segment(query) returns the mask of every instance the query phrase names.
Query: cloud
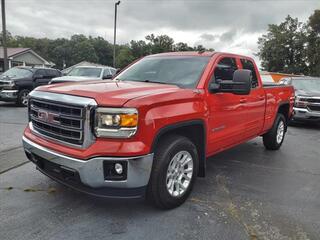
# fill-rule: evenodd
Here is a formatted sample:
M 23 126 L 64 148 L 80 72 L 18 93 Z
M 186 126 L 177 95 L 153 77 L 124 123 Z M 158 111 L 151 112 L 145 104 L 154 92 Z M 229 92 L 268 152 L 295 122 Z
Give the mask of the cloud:
M 120 43 L 127 43 L 132 39 L 139 40 L 149 33 L 166 34 L 174 38 L 176 42 L 183 41 L 191 45 L 202 44 L 207 47 L 212 47 L 219 50 L 239 46 L 243 49 L 248 47 L 251 54 L 255 51 L 258 34 L 265 32 L 269 23 L 280 23 L 289 14 L 304 21 L 310 16 L 315 9 L 319 8 L 319 0 L 254 0 L 227 0 L 223 1 L 211 0 L 122 0 L 118 12 L 118 33 L 117 38 Z M 113 39 L 114 1 L 109 0 L 10 0 L 7 3 L 7 28 L 13 35 L 21 35 L 52 38 L 63 37 L 69 37 L 74 34 L 81 33 L 86 35 L 101 36 L 110 41 Z

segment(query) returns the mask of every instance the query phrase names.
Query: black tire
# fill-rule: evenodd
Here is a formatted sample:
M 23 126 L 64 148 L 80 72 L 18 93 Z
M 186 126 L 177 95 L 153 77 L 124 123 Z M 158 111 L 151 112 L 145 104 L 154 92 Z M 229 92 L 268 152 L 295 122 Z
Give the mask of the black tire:
M 26 107 L 27 105 L 26 99 L 25 98 L 30 92 L 31 91 L 27 89 L 23 89 L 19 91 L 16 103 L 17 105 Z
M 281 146 L 283 142 L 287 128 L 287 122 L 283 114 L 278 113 L 276 117 L 275 121 L 272 128 L 271 127 L 270 131 L 263 135 L 263 143 L 266 149 L 271 150 L 278 150 Z M 284 129 L 283 136 L 281 140 L 277 139 L 278 133 L 279 124 L 283 123 Z
M 185 202 L 192 190 L 198 171 L 198 162 L 199 162 L 197 150 L 195 145 L 187 138 L 182 136 L 176 135 L 169 135 L 162 139 L 159 143 L 155 152 L 153 165 L 147 191 L 147 199 L 157 207 L 163 209 L 171 209 L 177 207 Z M 192 156 L 193 167 L 192 176 L 188 186 L 184 191 L 186 191 L 180 196 L 172 196 L 167 188 L 167 173 L 169 165 L 171 161 L 175 155 L 182 151 L 186 151 Z

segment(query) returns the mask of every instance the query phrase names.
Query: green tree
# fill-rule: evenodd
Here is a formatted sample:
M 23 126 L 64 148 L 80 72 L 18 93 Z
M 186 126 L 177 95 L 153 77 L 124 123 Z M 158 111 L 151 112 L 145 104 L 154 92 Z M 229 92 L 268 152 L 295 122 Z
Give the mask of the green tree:
M 132 40 L 130 43 L 130 46 L 132 54 L 135 59 L 145 56 L 151 53 L 151 46 L 148 44 L 143 40 L 136 41 Z
M 113 62 L 113 46 L 107 41 L 100 37 L 93 38 L 89 37 L 89 40 L 91 43 L 98 58 L 98 63 L 109 66 L 112 66 Z
M 274 24 L 269 25 L 267 34 L 261 35 L 263 36 L 259 38 L 258 43 L 259 50 L 258 55 L 262 61 L 261 64 L 264 70 L 275 72 L 293 73 L 298 74 L 303 73 L 307 73 L 308 69 L 307 65 L 306 52 L 306 32 L 305 28 L 301 22 L 299 22 L 297 18 L 293 18 L 288 15 L 284 21 L 278 25 Z
M 191 47 L 187 45 L 189 44 L 186 43 L 180 42 L 174 45 L 174 51 L 192 51 L 195 50 Z
M 309 74 L 313 76 L 320 76 L 320 10 L 315 10 L 315 11 L 309 18 L 307 25 L 308 36 L 307 37 L 307 55 L 309 67 Z
M 117 56 L 116 57 L 116 65 L 118 68 L 122 68 L 128 65 L 133 61 L 135 60 L 134 55 L 133 57 L 132 52 L 129 46 L 125 45 L 124 45 L 120 47 L 117 52 L 118 52 Z
M 173 51 L 174 40 L 170 37 L 166 35 L 162 35 L 156 36 L 154 34 L 150 34 L 145 37 L 148 42 L 149 40 L 149 44 L 151 48 L 151 52 L 152 54 L 165 52 L 169 52 Z

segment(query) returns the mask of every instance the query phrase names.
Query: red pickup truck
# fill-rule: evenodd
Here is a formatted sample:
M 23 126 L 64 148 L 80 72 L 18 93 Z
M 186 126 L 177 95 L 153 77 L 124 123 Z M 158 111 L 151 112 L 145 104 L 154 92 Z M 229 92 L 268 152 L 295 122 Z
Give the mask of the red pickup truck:
M 97 196 L 134 198 L 145 196 L 158 207 L 167 209 L 177 207 L 187 199 L 196 178 L 205 176 L 206 160 L 210 156 L 256 137 L 262 136 L 265 147 L 271 150 L 279 149 L 284 139 L 288 121 L 292 115 L 294 100 L 294 89 L 290 86 L 263 85 L 255 63 L 251 58 L 233 54 L 213 52 L 183 52 L 158 54 L 145 57 L 133 63 L 111 80 L 60 84 L 39 87 L 29 94 L 29 123 L 24 133 L 23 144 L 27 157 L 36 164 L 38 170 L 55 180 L 77 190 Z

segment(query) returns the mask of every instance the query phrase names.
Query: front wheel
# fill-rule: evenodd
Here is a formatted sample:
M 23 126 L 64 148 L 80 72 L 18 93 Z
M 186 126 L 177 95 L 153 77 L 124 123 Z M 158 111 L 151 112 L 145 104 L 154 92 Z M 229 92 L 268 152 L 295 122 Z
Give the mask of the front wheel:
M 156 151 L 151 175 L 148 187 L 147 198 L 156 206 L 163 209 L 170 209 L 178 206 L 185 202 L 191 192 L 195 180 L 197 176 L 198 168 L 198 154 L 195 145 L 186 137 L 175 135 L 171 135 L 166 137 L 160 142 Z
M 30 90 L 26 89 L 22 89 L 24 90 L 19 91 L 17 100 L 16 104 L 17 102 L 17 105 L 26 107 L 28 104 L 28 95 L 30 92 Z
M 270 130 L 270 131 L 263 135 L 263 142 L 266 149 L 271 150 L 278 150 L 281 146 L 283 142 L 287 128 L 287 122 L 283 114 L 277 114 L 273 127 Z

